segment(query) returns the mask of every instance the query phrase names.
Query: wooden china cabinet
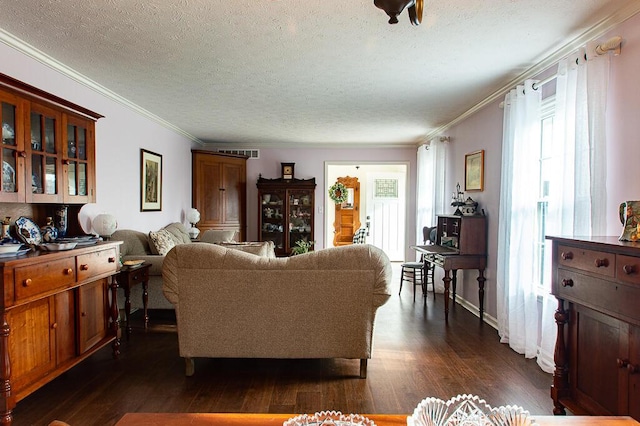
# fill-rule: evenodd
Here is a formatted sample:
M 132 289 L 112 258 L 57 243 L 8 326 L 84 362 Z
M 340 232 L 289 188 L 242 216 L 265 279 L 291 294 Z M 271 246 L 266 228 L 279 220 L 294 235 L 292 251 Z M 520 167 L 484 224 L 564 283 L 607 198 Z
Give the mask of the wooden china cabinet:
M 2 125 L 2 148 L 0 152 L 0 158 L 2 166 L 2 184 L 0 188 L 0 202 L 58 204 L 80 204 L 95 202 L 95 122 L 101 115 L 8 77 L 0 74 L 0 121 Z
M 197 226 L 202 232 L 211 229 L 236 231 L 236 240 L 244 242 L 246 234 L 246 164 L 247 156 L 208 151 L 192 150 L 192 205 L 200 212 L 201 218 Z
M 314 242 L 314 197 L 316 185 L 315 178 L 307 179 L 267 179 L 259 177 L 257 184 L 258 192 L 258 203 L 260 207 L 258 230 L 260 241 L 274 241 L 276 256 L 288 256 L 298 241 Z
M 15 404 L 108 344 L 112 344 L 115 357 L 119 352 L 118 314 L 116 300 L 117 284 L 113 277 L 117 273 L 120 242 L 100 242 L 66 251 L 48 252 L 35 245 L 28 253 L 0 258 L 0 287 L 2 291 L 0 331 L 0 424 L 11 425 Z M 4 217 L 28 216 L 41 226 L 46 212 L 58 205 L 68 205 L 75 214 L 83 204 L 95 201 L 95 122 L 101 115 L 0 73 L 0 122 L 2 127 L 0 205 Z M 70 215 L 70 229 L 80 229 L 74 215 Z

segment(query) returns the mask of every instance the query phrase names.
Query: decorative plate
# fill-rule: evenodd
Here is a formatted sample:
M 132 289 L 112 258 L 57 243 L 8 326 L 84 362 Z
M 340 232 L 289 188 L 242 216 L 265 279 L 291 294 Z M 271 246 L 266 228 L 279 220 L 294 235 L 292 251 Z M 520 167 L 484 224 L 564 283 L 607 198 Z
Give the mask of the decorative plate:
M 18 238 L 26 244 L 31 245 L 40 245 L 42 242 L 42 235 L 40 229 L 36 223 L 32 219 L 22 216 L 15 221 L 17 233 Z
M 10 252 L 0 253 L 0 258 L 16 257 L 21 255 L 25 254 L 31 250 L 30 248 L 24 248 L 26 249 L 21 249 L 15 252 Z
M 0 254 L 14 254 L 18 251 L 19 251 L 22 246 L 22 244 L 18 244 L 8 243 L 6 244 L 0 244 Z
M 424 399 L 416 408 L 412 416 L 407 419 L 407 426 L 448 426 L 467 425 L 490 426 L 535 426 L 534 420 L 529 417 L 529 412 L 520 407 L 507 405 L 493 408 L 477 396 L 465 394 L 454 397 L 447 401 L 431 397 Z
M 374 422 L 363 416 L 358 414 L 351 414 L 345 415 L 338 411 L 323 411 L 311 415 L 305 414 L 297 416 L 288 420 L 283 423 L 283 426 L 363 426 L 375 426 Z
M 128 266 L 135 266 L 140 265 L 146 261 L 142 260 L 128 260 L 123 262 L 123 265 Z

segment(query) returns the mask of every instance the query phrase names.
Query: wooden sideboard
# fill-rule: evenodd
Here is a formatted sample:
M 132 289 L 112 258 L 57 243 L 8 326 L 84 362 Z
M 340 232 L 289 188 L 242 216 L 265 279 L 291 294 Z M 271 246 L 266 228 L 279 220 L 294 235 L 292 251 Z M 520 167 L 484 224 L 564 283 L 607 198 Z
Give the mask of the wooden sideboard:
M 548 237 L 552 242 L 553 252 L 552 294 L 558 299 L 558 307 L 555 315 L 558 331 L 555 352 L 555 369 L 551 391 L 555 414 L 565 414 L 565 407 L 575 414 L 608 415 L 628 415 L 640 421 L 640 243 L 618 241 L 617 237 L 571 238 Z
M 0 259 L 0 285 L 2 289 L 0 340 L 0 424 L 7 425 L 12 423 L 12 411 L 16 403 L 108 344 L 112 343 L 114 358 L 119 355 L 118 313 L 116 299 L 117 284 L 112 277 L 117 273 L 120 242 L 104 242 L 92 246 L 65 251 L 54 252 L 34 251 L 22 256 Z

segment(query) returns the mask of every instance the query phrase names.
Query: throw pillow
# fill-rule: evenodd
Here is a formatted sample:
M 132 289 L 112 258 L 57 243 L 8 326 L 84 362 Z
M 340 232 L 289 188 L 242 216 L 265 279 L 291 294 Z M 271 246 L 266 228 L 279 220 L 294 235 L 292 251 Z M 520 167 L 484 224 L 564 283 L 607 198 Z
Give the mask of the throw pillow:
M 160 230 L 156 232 L 149 232 L 149 238 L 152 245 L 159 255 L 166 255 L 176 244 L 169 231 L 165 230 Z

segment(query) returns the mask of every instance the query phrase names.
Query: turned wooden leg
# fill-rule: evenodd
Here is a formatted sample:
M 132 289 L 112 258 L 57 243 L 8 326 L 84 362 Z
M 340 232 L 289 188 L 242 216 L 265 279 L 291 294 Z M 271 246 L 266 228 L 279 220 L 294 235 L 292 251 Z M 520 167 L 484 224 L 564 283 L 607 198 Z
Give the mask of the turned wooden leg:
M 118 315 L 117 294 L 118 283 L 115 277 L 111 276 L 109 286 L 111 291 L 110 312 L 110 326 L 111 332 L 115 337 L 112 345 L 113 353 L 113 357 L 117 359 L 120 354 L 120 343 Z
M 481 323 L 483 323 L 484 305 L 484 293 L 485 293 L 484 289 L 486 280 L 484 276 L 484 270 L 479 268 L 479 274 L 477 279 L 478 281 L 478 286 L 479 308 L 479 315 Z
M 367 359 L 360 359 L 360 378 L 365 379 L 367 376 Z
M 186 376 L 189 377 L 193 376 L 195 372 L 195 366 L 194 359 L 192 358 L 187 357 L 186 359 L 185 357 Z
M 450 275 L 450 271 L 445 269 L 444 272 L 443 282 L 444 284 L 444 304 L 445 318 L 445 322 L 448 322 L 449 303 L 450 291 L 450 286 L 451 280 Z
M 550 390 L 554 405 L 553 411 L 554 415 L 566 415 L 565 407 L 559 400 L 569 394 L 569 382 L 565 340 L 564 336 L 565 330 L 565 325 L 569 319 L 568 313 L 564 308 L 564 299 L 558 299 L 558 307 L 554 316 L 557 326 L 557 338 L 554 353 L 554 359 L 555 367 L 553 375 L 553 383 Z
M 13 419 L 12 410 L 15 405 L 15 396 L 12 395 L 11 388 L 11 364 L 9 354 L 9 347 L 8 340 L 10 333 L 10 327 L 8 323 L 6 314 L 3 312 L 1 321 L 0 332 L 0 419 L 0 425 L 11 425 Z

